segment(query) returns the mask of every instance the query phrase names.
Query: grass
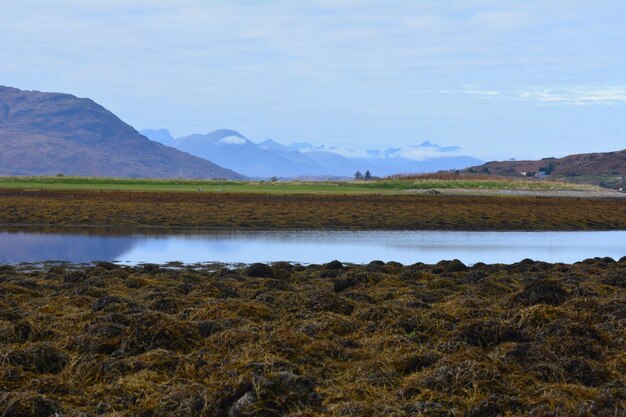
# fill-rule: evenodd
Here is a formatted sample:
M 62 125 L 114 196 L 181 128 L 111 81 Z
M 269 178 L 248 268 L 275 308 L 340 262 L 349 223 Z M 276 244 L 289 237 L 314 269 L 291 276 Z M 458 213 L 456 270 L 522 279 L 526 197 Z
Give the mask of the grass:
M 607 175 L 585 176 L 578 176 L 568 177 L 567 181 L 574 184 L 591 184 L 598 185 L 602 187 L 616 189 L 621 187 L 622 188 L 626 187 L 626 180 L 624 179 L 624 175 L 620 175 L 612 174 L 614 175 L 605 174 Z
M 334 181 L 314 182 L 292 181 L 223 181 L 219 180 L 135 179 L 79 177 L 0 177 L 0 188 L 32 190 L 87 190 L 177 192 L 196 192 L 200 189 L 205 192 L 221 192 L 283 194 L 376 194 L 380 193 L 391 194 L 403 193 L 413 190 L 448 189 L 515 190 L 549 191 L 558 190 L 597 190 L 597 187 L 581 184 L 573 184 L 562 181 L 539 181 L 531 179 L 517 179 L 477 176 L 443 176 L 434 174 L 400 178 L 399 177 L 368 181 Z
M 553 197 L 424 195 L 420 194 L 391 195 L 375 194 L 360 195 L 338 194 L 331 195 L 313 194 L 132 192 L 126 191 L 32 190 L 0 189 L 0 226 L 54 226 L 195 228 L 286 229 L 424 230 L 626 230 L 626 216 L 623 199 L 563 198 Z
M 435 265 L 372 262 L 366 266 L 345 266 L 336 261 L 325 265 L 258 264 L 232 269 L 219 266 L 171 268 L 153 265 L 122 267 L 103 262 L 93 266 L 64 265 L 41 269 L 0 265 L 0 416 L 90 415 L 143 416 L 364 416 L 381 415 L 404 416 L 622 416 L 626 414 L 626 321 L 626 260 L 596 259 L 570 265 L 525 261 L 510 265 L 464 265 L 458 261 L 443 261 Z

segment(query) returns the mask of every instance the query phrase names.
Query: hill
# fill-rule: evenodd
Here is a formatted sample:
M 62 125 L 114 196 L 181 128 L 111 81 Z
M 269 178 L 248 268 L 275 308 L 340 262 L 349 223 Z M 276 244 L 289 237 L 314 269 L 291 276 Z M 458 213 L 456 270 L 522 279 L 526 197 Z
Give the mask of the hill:
M 529 176 L 541 171 L 549 175 L 569 177 L 584 176 L 617 175 L 626 175 L 626 149 L 621 151 L 601 153 L 575 154 L 560 158 L 545 158 L 538 160 L 510 161 L 492 161 L 479 166 L 475 166 L 467 169 L 467 171 L 485 173 L 506 176 Z
M 66 175 L 119 177 L 186 178 L 216 178 L 239 179 L 243 176 L 213 163 L 150 140 L 139 133 L 112 113 L 90 99 L 80 98 L 67 94 L 24 91 L 15 88 L 0 86 L 0 176 L 33 175 L 55 175 L 59 173 Z

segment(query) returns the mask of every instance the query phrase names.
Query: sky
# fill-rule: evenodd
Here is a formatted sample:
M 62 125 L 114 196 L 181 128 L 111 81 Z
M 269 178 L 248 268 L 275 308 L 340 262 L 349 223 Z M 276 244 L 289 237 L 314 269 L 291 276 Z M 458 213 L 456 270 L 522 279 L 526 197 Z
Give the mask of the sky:
M 519 1 L 323 0 L 279 1 L 253 0 L 227 1 L 91 0 L 0 0 L 0 84 L 28 90 L 64 92 L 95 100 L 136 128 L 168 128 L 175 137 L 225 128 L 237 130 L 255 142 L 271 138 L 283 143 L 304 142 L 363 149 L 412 146 L 428 140 L 436 144 L 462 147 L 466 154 L 486 159 L 557 157 L 573 153 L 626 149 L 626 1 L 531 0 Z

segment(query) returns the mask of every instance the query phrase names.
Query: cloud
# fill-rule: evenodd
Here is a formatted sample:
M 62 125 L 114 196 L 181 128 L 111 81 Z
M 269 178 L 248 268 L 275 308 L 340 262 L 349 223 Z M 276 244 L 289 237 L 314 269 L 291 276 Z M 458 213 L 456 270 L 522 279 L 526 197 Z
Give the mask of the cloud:
M 400 158 L 419 161 L 434 159 L 446 157 L 463 155 L 460 147 L 445 147 L 425 142 L 419 145 L 415 145 L 402 148 L 390 148 L 386 150 L 368 149 L 367 150 L 334 146 L 319 145 L 308 148 L 300 149 L 300 152 L 328 151 L 338 154 L 347 158 L 354 158 L 377 159 Z M 388 138 L 384 143 L 399 143 L 399 139 Z
M 246 143 L 246 139 L 236 136 L 229 136 L 221 139 L 217 142 L 218 144 L 231 145 L 245 145 Z
M 519 112 L 519 102 L 562 105 L 563 112 L 585 104 L 613 104 L 623 102 L 623 89 L 557 89 L 553 86 L 619 85 L 626 82 L 623 70 L 626 66 L 624 18 L 626 3 L 617 0 L 589 1 L 413 0 L 335 0 L 269 1 L 135 0 L 98 2 L 77 0 L 3 2 L 0 17 L 0 83 L 27 89 L 67 92 L 97 101 L 134 126 L 167 126 L 176 137 L 227 126 L 248 132 L 251 137 L 292 137 L 304 141 L 322 140 L 350 147 L 381 147 L 387 138 L 394 147 L 410 146 L 416 136 L 459 145 L 473 152 L 486 147 L 487 135 L 508 134 L 514 127 L 503 119 L 513 113 L 516 133 L 534 137 L 511 142 L 503 156 L 511 156 L 513 147 L 539 149 L 546 144 L 545 136 L 521 134 L 526 129 L 540 130 L 535 116 Z M 575 136 L 585 143 L 581 128 L 571 129 L 571 117 L 562 116 L 562 128 L 574 130 L 549 137 L 555 143 L 570 146 Z M 606 113 L 588 121 L 587 126 L 622 128 L 621 115 Z M 623 141 L 623 135 L 605 135 L 604 141 Z M 461 91 L 467 85 L 478 86 L 471 91 Z M 442 88 L 455 94 L 440 95 Z M 502 114 L 495 122 L 494 109 Z M 484 100 L 467 100 L 470 95 Z
M 412 160 L 420 161 L 432 159 L 436 159 L 444 157 L 457 156 L 461 155 L 460 149 L 451 152 L 449 151 L 445 152 L 436 147 L 410 146 L 412 147 L 403 148 L 396 154 L 394 156 Z
M 563 87 L 557 88 L 535 87 L 530 87 L 507 90 L 483 90 L 476 88 L 468 88 L 460 90 L 442 90 L 441 92 L 446 94 L 459 93 L 465 94 L 479 99 L 531 101 L 546 105 L 572 105 L 576 106 L 603 105 L 626 104 L 626 86 L 607 86 L 603 87 L 583 86 L 577 87 Z
M 604 105 L 621 104 L 626 104 L 626 86 L 621 87 L 602 87 L 598 88 L 592 87 L 582 87 L 570 89 L 532 89 L 525 91 L 520 91 L 517 95 L 520 100 L 530 100 L 548 104 L 564 104 L 580 106 L 598 104 Z

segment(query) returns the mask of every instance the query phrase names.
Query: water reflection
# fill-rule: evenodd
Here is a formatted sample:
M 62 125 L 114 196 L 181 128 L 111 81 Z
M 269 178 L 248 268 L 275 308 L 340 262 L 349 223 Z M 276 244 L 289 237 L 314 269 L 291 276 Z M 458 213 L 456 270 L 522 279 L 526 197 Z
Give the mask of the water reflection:
M 71 234 L 61 233 L 57 234 L 24 232 L 0 232 L 0 263 L 39 262 L 50 260 L 59 261 L 67 261 L 77 263 L 90 262 L 96 260 L 110 260 L 117 259 L 125 253 L 130 251 L 141 238 L 126 236 L 99 236 L 80 234 Z
M 288 261 L 306 263 L 321 263 L 339 259 L 345 262 L 367 263 L 373 260 L 396 261 L 406 264 L 418 262 L 435 263 L 442 259 L 458 258 L 464 262 L 509 263 L 528 258 L 550 262 L 562 262 L 569 263 L 596 256 L 608 256 L 618 259 L 626 254 L 626 231 L 590 232 L 444 232 L 422 231 L 360 231 L 356 232 L 336 231 L 261 231 L 254 232 L 226 231 L 197 234 L 151 235 L 145 233 L 116 236 L 89 235 L 9 231 L 0 233 L 0 262 L 31 262 L 47 260 L 64 260 L 74 262 L 85 262 L 95 260 L 114 260 L 132 264 L 144 262 L 161 263 L 178 260 L 186 263 L 207 262 L 246 263 L 257 262 Z

